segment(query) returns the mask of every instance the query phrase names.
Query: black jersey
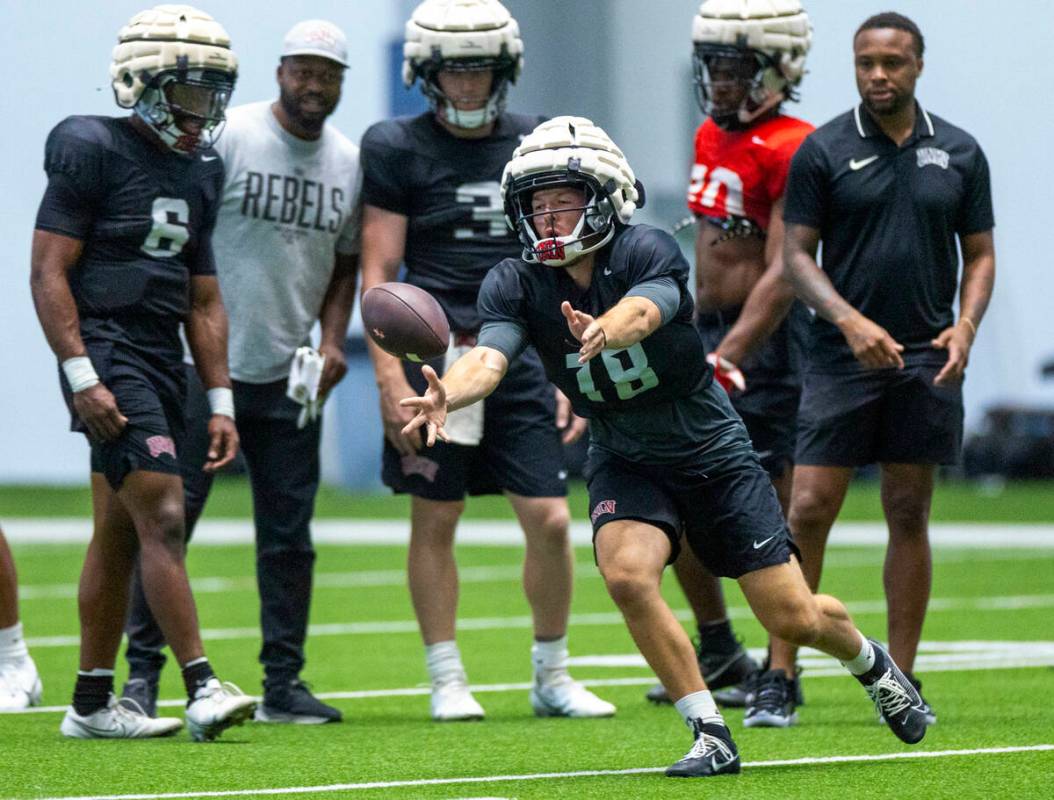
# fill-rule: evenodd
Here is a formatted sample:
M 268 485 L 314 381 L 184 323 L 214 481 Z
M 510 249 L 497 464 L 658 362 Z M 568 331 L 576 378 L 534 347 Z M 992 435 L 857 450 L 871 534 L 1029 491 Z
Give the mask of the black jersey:
M 438 124 L 432 111 L 420 115 L 379 122 L 369 128 L 362 139 L 363 203 L 406 216 L 408 223 L 404 261 L 407 268 L 406 281 L 429 291 L 442 305 L 454 330 L 475 331 L 480 326 L 475 303 L 483 278 L 496 262 L 520 253 L 521 245 L 505 223 L 500 187 L 502 171 L 522 138 L 545 118 L 506 113 L 498 117 L 493 133 L 485 139 L 458 139 Z
M 723 443 L 749 454 L 749 441 L 723 390 L 715 385 L 698 332 L 693 324 L 693 300 L 688 285 L 689 267 L 673 237 L 648 225 L 621 227 L 610 244 L 596 252 L 592 282 L 587 290 L 580 290 L 564 270 L 508 258 L 493 268 L 480 290 L 479 308 L 483 323 L 511 323 L 519 327 L 541 356 L 548 378 L 566 394 L 578 415 L 590 418 L 593 443 L 631 459 L 655 462 L 689 461 Z M 676 287 L 680 300 L 675 312 L 652 334 L 627 349 L 607 349 L 584 365 L 578 363 L 580 345 L 572 336 L 560 309 L 562 301 L 597 318 L 638 287 L 667 281 Z M 480 343 L 486 345 L 486 329 Z
M 210 149 L 189 158 L 160 150 L 133 128 L 130 119 L 73 115 L 60 123 L 50 132 L 45 149 L 45 169 L 49 182 L 37 215 L 36 228 L 84 241 L 81 258 L 68 276 L 77 307 L 82 337 L 114 340 L 164 361 L 179 362 L 183 356 L 177 328 L 190 309 L 190 276 L 215 274 L 211 238 L 223 182 L 223 161 Z

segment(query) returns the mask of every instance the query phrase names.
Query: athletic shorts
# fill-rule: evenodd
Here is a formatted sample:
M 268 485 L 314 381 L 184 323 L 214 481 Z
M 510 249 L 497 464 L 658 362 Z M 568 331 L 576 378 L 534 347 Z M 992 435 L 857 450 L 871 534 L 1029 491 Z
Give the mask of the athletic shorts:
M 628 519 L 647 523 L 662 529 L 671 543 L 670 564 L 679 556 L 682 535 L 699 558 L 713 574 L 733 578 L 766 567 L 788 562 L 792 554 L 798 555 L 769 477 L 752 454 L 732 457 L 719 471 L 711 469 L 708 474 L 689 465 L 640 465 L 594 447 L 587 468 L 587 478 L 594 543 L 602 526 L 615 520 Z
M 509 366 L 508 372 L 494 392 L 484 400 L 484 420 L 483 435 L 478 447 L 438 442 L 432 448 L 424 447 L 413 456 L 401 456 L 386 439 L 384 443 L 382 481 L 394 491 L 436 501 L 458 501 L 469 495 L 499 494 L 506 491 L 528 497 L 566 497 L 566 470 L 560 433 L 555 424 L 555 390 L 546 377 L 536 350 L 529 348 Z M 404 371 L 411 387 L 422 394 L 428 386 L 419 365 L 404 361 Z M 428 363 L 441 374 L 443 362 L 441 358 Z
M 963 434 L 962 382 L 940 388 L 932 383 L 942 365 L 922 363 L 907 366 L 903 369 L 859 370 L 840 373 L 808 372 L 805 376 L 800 413 L 796 463 L 805 465 L 853 467 L 876 463 L 953 464 L 959 461 Z
M 133 350 L 110 341 L 85 341 L 86 349 L 100 380 L 114 396 L 119 410 L 129 421 L 117 440 L 102 442 L 93 440 L 74 410 L 72 393 L 63 373 L 59 370 L 62 389 L 71 417 L 71 430 L 83 433 L 88 437 L 91 450 L 91 471 L 101 473 L 114 491 L 118 491 L 128 473 L 139 470 L 181 475 L 180 457 L 185 437 L 184 402 L 186 392 L 184 366 L 178 363 L 166 368 L 144 359 Z
M 801 369 L 804 329 L 808 313 L 801 303 L 795 302 L 779 328 L 739 366 L 744 375 L 747 389 L 742 392 L 734 391 L 730 397 L 733 406 L 742 419 L 763 466 L 773 480 L 781 477 L 794 462 L 798 409 L 801 392 Z M 699 313 L 696 324 L 707 352 L 715 351 L 738 318 L 742 308 Z

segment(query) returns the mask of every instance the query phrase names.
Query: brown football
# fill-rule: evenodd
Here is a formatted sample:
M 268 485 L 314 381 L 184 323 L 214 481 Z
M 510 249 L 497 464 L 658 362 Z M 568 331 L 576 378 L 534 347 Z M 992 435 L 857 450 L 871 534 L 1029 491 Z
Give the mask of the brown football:
M 385 351 L 401 359 L 419 362 L 443 355 L 448 348 L 450 336 L 448 321 L 442 307 L 427 291 L 406 283 L 388 282 L 370 288 L 363 296 L 361 310 L 364 326 L 374 342 Z

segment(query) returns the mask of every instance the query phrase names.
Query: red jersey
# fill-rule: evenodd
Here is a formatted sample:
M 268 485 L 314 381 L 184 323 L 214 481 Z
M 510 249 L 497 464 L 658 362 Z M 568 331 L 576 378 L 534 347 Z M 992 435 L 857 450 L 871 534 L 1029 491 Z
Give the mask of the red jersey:
M 747 217 L 763 229 L 768 230 L 773 203 L 783 196 L 792 157 L 805 137 L 815 129 L 811 124 L 793 117 L 779 115 L 746 130 L 724 131 L 708 117 L 698 129 L 695 139 L 695 162 L 692 168 L 687 196 L 688 208 L 696 215 L 724 220 L 731 216 Z

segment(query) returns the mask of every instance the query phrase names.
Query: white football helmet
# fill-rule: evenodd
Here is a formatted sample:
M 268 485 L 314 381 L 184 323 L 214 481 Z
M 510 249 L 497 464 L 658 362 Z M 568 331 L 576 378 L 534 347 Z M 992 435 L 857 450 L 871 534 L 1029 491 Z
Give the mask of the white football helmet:
M 805 61 L 811 42 L 811 24 L 799 0 L 705 0 L 694 18 L 692 30 L 694 79 L 697 99 L 703 112 L 723 128 L 740 128 L 749 125 L 785 100 L 798 100 L 796 89 L 804 74 Z M 734 80 L 741 81 L 747 90 L 746 96 L 736 109 L 721 109 L 715 101 L 715 87 L 722 81 L 713 76 L 719 58 L 722 74 L 735 73 Z
M 628 224 L 635 210 L 644 205 L 644 191 L 621 151 L 602 129 L 585 117 L 562 116 L 543 122 L 522 140 L 504 169 L 501 184 L 507 223 L 517 234 L 524 247 L 522 258 L 528 262 L 538 262 L 555 267 L 565 266 L 608 243 L 614 235 L 617 224 Z M 586 202 L 580 209 L 581 217 L 571 235 L 540 239 L 534 225 L 532 202 L 534 191 L 570 185 L 585 190 Z
M 414 11 L 406 26 L 403 68 L 403 81 L 408 88 L 420 77 L 423 92 L 433 110 L 452 125 L 463 128 L 479 128 L 494 120 L 504 109 L 509 84 L 515 82 L 522 68 L 523 46 L 517 22 L 498 0 L 425 0 Z M 484 107 L 477 110 L 459 111 L 439 87 L 436 76 L 440 70 L 493 71 L 493 82 L 489 99 Z
M 230 48 L 230 39 L 223 27 L 205 12 L 187 5 L 160 5 L 136 14 L 119 32 L 117 45 L 113 51 L 110 73 L 116 102 L 121 108 L 133 108 L 171 150 L 188 156 L 208 147 L 218 138 L 237 75 L 237 60 Z M 185 123 L 189 118 L 201 133 L 187 133 L 176 121 Z

